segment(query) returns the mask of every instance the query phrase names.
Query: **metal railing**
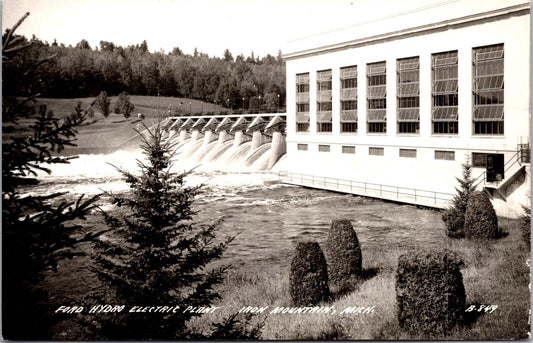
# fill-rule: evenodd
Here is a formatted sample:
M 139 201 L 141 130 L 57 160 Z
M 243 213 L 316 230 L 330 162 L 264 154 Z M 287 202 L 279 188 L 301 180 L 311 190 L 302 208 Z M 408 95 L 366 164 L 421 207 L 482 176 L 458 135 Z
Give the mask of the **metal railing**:
M 521 153 L 518 155 L 519 163 L 530 163 L 531 159 L 531 151 L 530 144 L 528 143 L 524 144 L 518 144 L 517 150 Z
M 381 198 L 389 200 L 395 200 L 405 202 L 412 202 L 418 204 L 430 206 L 433 205 L 447 205 L 452 199 L 454 195 L 449 193 L 440 192 L 396 186 L 344 179 L 306 174 L 287 172 L 279 172 L 278 174 L 280 181 L 292 183 L 307 186 L 322 187 L 327 189 Z

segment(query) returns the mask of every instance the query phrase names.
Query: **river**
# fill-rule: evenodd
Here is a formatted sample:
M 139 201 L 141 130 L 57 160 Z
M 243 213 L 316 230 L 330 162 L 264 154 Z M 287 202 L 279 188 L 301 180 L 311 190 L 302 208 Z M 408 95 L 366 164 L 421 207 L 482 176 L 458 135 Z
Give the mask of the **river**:
M 363 249 L 406 249 L 425 247 L 439 247 L 446 239 L 444 227 L 438 211 L 357 196 L 276 183 L 277 176 L 276 172 L 255 172 L 247 170 L 219 171 L 199 166 L 187 179 L 189 185 L 204 183 L 203 191 L 198 197 L 193 207 L 199 211 L 196 221 L 207 222 L 225 217 L 217 233 L 221 237 L 237 235 L 224 256 L 232 265 L 262 269 L 288 266 L 295 243 L 299 240 L 315 240 L 321 243 L 325 241 L 332 219 L 343 218 L 351 220 Z M 138 152 L 119 151 L 108 155 L 81 155 L 69 164 L 52 166 L 52 175 L 41 175 L 42 183 L 25 191 L 32 193 L 68 191 L 70 199 L 83 194 L 92 195 L 103 191 L 126 192 L 128 187 L 111 163 L 130 171 L 138 170 L 137 164 Z M 175 171 L 187 170 L 194 165 L 176 162 Z M 104 198 L 101 202 L 103 209 L 112 210 Z

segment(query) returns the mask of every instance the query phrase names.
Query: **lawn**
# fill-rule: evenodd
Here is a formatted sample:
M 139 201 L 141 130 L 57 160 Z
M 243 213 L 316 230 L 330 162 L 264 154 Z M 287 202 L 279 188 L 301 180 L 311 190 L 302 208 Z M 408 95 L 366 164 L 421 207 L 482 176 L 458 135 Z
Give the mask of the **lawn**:
M 530 292 L 528 286 L 530 278 L 529 262 L 530 258 L 529 248 L 522 239 L 518 220 L 500 219 L 500 230 L 509 234 L 505 237 L 487 242 L 482 242 L 463 239 L 446 239 L 445 245 L 463 258 L 465 265 L 462 272 L 467 304 L 498 305 L 494 313 L 483 313 L 470 325 L 456 328 L 447 335 L 434 337 L 412 336 L 403 332 L 399 326 L 396 315 L 395 274 L 398 257 L 404 251 L 384 248 L 377 250 L 362 248 L 364 270 L 378 272 L 359 284 L 353 292 L 345 295 L 337 295 L 333 301 L 322 306 L 335 306 L 336 314 L 269 314 L 277 306 L 290 306 L 288 268 L 272 270 L 260 273 L 244 270 L 232 271 L 225 282 L 220 303 L 224 310 L 215 315 L 210 315 L 209 320 L 217 321 L 245 306 L 269 306 L 267 313 L 258 314 L 252 319 L 252 323 L 263 323 L 262 339 L 305 340 L 315 339 L 378 340 L 409 340 L 416 339 L 463 340 L 527 339 L 530 326 L 528 322 L 530 305 Z M 374 313 L 360 314 L 339 314 L 344 309 L 351 306 L 375 307 Z M 193 322 L 200 328 L 205 328 L 205 317 Z
M 135 109 L 131 117 L 127 121 L 122 114 L 111 113 L 106 119 L 94 106 L 95 113 L 93 118 L 88 118 L 87 124 L 78 128 L 76 148 L 67 147 L 64 152 L 66 155 L 84 153 L 109 153 L 119 148 L 125 150 L 138 148 L 139 140 L 135 130 L 144 130 L 143 121 L 146 126 L 155 125 L 159 116 L 166 117 L 170 110 L 174 113 L 197 114 L 224 110 L 221 106 L 186 98 L 180 98 L 149 96 L 131 96 L 130 101 L 135 105 Z M 56 99 L 48 98 L 39 98 L 39 102 L 47 105 L 48 110 L 52 110 L 56 117 L 62 117 L 71 113 L 77 102 L 81 100 L 83 109 L 87 107 L 95 98 Z M 145 119 L 141 122 L 137 120 L 137 113 L 144 113 Z M 112 110 L 117 97 L 110 97 Z

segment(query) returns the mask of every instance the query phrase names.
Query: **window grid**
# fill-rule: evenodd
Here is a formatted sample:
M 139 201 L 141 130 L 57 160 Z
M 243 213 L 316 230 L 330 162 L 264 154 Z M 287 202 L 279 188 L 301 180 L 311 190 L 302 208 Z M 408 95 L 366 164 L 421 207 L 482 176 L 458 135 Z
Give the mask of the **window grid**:
M 332 91 L 331 93 L 332 85 L 332 74 L 331 70 L 318 71 L 317 74 L 317 132 L 332 132 Z
M 355 154 L 355 146 L 342 146 L 342 153 L 345 154 Z
M 369 155 L 382 156 L 384 156 L 384 148 L 374 147 L 369 147 Z
M 310 122 L 309 107 L 310 109 L 309 98 L 309 73 L 305 73 L 301 74 L 297 74 L 296 77 L 296 132 L 309 132 Z
M 477 167 L 486 168 L 487 162 L 487 154 L 485 153 L 472 153 L 472 167 Z
M 443 151 L 435 150 L 435 159 L 438 160 L 451 160 L 451 161 L 455 160 L 455 152 L 453 151 Z
M 415 149 L 404 149 L 400 148 L 399 151 L 399 156 L 401 157 L 412 158 L 416 158 L 417 156 L 417 150 Z
M 318 145 L 318 151 L 321 152 L 330 152 L 330 145 Z
M 432 55 L 432 134 L 458 134 L 458 55 L 457 51 L 449 51 Z
M 386 133 L 386 62 L 377 62 L 379 63 L 367 64 L 367 132 L 372 133 Z
M 297 144 L 297 150 L 302 151 L 307 151 L 308 149 L 308 145 L 306 144 Z
M 358 128 L 357 123 L 357 111 L 358 107 L 357 100 L 357 66 L 351 66 L 349 67 L 344 67 L 340 69 L 340 103 L 341 107 L 340 118 L 340 129 L 342 133 L 356 133 Z
M 473 67 L 473 134 L 478 135 L 504 135 L 504 51 L 503 44 L 498 44 L 489 46 L 474 48 L 472 57 Z

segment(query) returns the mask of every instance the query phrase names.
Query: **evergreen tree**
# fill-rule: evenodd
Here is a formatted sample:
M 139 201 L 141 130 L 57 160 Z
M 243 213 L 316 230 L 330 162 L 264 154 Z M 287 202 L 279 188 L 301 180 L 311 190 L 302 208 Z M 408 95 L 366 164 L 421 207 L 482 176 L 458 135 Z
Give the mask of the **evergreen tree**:
M 226 267 L 208 268 L 209 263 L 220 258 L 233 238 L 220 241 L 215 238 L 216 225 L 195 225 L 192 220 L 195 213 L 191 207 L 200 187 L 185 187 L 185 178 L 189 173 L 171 173 L 173 145 L 163 138 L 163 131 L 158 124 L 154 130 L 147 129 L 148 136 L 143 138 L 142 149 L 147 161 L 138 163 L 140 170 L 139 175 L 117 168 L 130 186 L 131 193 L 123 196 L 111 194 L 114 204 L 122 208 L 119 216 L 105 214 L 105 221 L 112 230 L 107 238 L 99 241 L 93 257 L 93 268 L 106 287 L 106 296 L 113 292 L 111 302 L 121 304 L 130 304 L 139 306 L 180 305 L 178 313 L 127 313 L 121 316 L 95 317 L 99 323 L 99 334 L 105 339 L 183 339 L 204 337 L 189 331 L 186 324 L 190 319 L 202 315 L 185 310 L 189 307 L 209 307 L 220 295 L 212 288 L 221 281 Z M 245 331 L 236 328 L 234 318 L 230 318 L 225 324 L 216 326 L 212 337 L 240 337 Z
M 95 105 L 106 118 L 108 117 L 111 111 L 110 110 L 110 106 L 111 102 L 107 95 L 106 91 L 101 91 L 99 95 L 96 99 Z
M 94 235 L 80 235 L 80 226 L 71 222 L 76 219 L 83 219 L 86 214 L 93 209 L 98 196 L 84 201 L 82 196 L 75 202 L 70 202 L 63 199 L 63 193 L 32 195 L 24 195 L 21 188 L 25 186 L 38 184 L 37 171 L 51 173 L 47 165 L 58 163 L 68 163 L 68 158 L 55 155 L 68 145 L 74 145 L 75 128 L 84 121 L 85 115 L 77 112 L 70 116 L 60 119 L 48 114 L 46 106 L 37 106 L 35 100 L 37 88 L 41 86 L 38 66 L 47 63 L 49 59 L 45 59 L 23 69 L 18 76 L 20 84 L 26 84 L 29 93 L 21 97 L 2 97 L 2 260 L 2 311 L 3 317 L 2 328 L 3 338 L 13 340 L 50 340 L 49 329 L 60 318 L 52 316 L 53 311 L 49 308 L 47 291 L 42 284 L 46 270 L 55 270 L 60 259 L 69 258 L 77 254 L 76 244 L 82 241 L 92 239 Z M 30 14 L 26 13 L 12 29 L 8 30 L 3 42 L 2 59 L 3 65 L 15 63 L 30 45 L 14 36 L 14 31 Z
M 471 175 L 472 170 L 472 166 L 469 159 L 462 165 L 462 178 L 456 178 L 460 186 L 456 188 L 456 194 L 452 200 L 452 206 L 444 212 L 442 218 L 446 225 L 447 229 L 447 234 L 452 237 L 463 237 L 464 235 L 463 229 L 465 221 L 465 217 L 469 196 L 475 191 L 474 182 Z
M 131 114 L 134 110 L 135 106 L 130 102 L 130 98 L 127 92 L 124 92 L 120 93 L 117 100 L 115 104 L 115 113 L 119 114 L 123 114 L 126 119 L 128 119 L 131 115 Z
M 232 55 L 230 51 L 228 50 L 230 49 L 226 49 L 224 52 L 224 61 L 229 62 L 233 62 L 234 60 Z

